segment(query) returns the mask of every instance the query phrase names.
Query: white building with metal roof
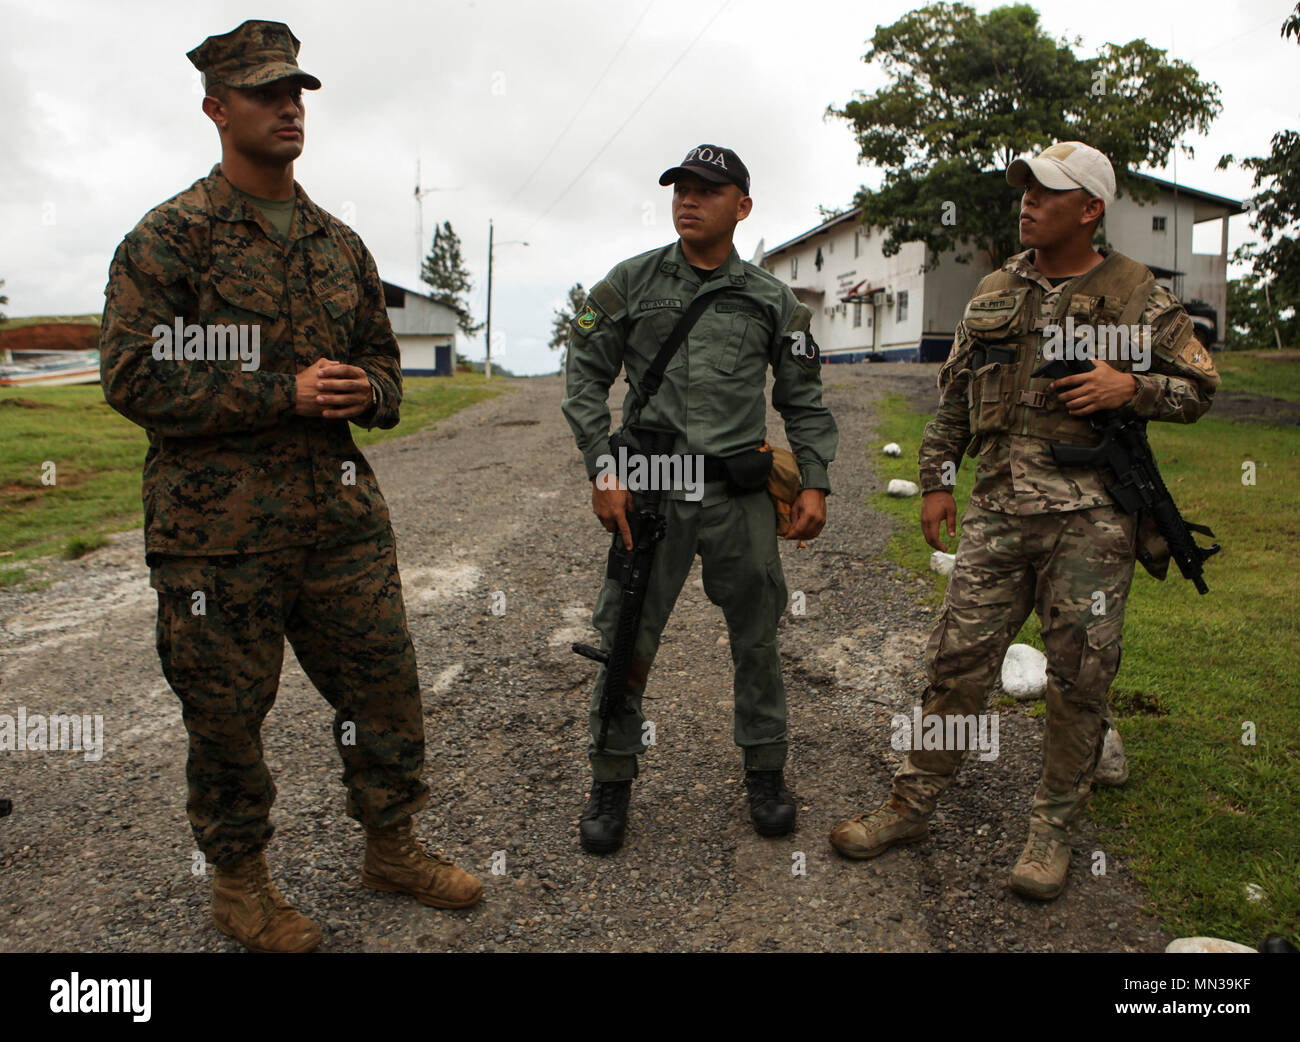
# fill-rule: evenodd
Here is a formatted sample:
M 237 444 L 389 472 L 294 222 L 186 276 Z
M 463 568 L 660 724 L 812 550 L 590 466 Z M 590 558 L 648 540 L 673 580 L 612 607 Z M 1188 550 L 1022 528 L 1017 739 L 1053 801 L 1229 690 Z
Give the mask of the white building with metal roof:
M 905 243 L 893 257 L 883 256 L 884 230 L 861 225 L 859 209 L 853 208 L 763 253 L 754 261 L 789 284 L 799 299 L 813 310 L 812 332 L 827 363 L 872 360 L 933 361 L 946 359 L 957 324 L 978 281 L 993 269 L 985 262 L 957 263 L 951 250 L 925 272 L 926 248 L 921 242 Z M 1144 175 L 1137 175 L 1157 188 L 1156 200 L 1142 205 L 1126 194 L 1103 217 L 1103 233 L 1113 248 L 1144 264 L 1187 305 L 1197 323 L 1198 333 L 1212 347 L 1222 345 L 1227 295 L 1228 219 L 1243 212 L 1242 202 Z M 1193 252 L 1193 228 L 1210 221 L 1222 222 L 1214 253 Z

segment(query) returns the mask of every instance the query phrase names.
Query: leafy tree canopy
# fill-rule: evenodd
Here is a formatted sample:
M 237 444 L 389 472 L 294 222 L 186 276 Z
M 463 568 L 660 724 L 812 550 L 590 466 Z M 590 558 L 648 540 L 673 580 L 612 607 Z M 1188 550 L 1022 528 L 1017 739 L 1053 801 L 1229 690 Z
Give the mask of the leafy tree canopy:
M 964 263 L 981 250 L 992 264 L 1019 250 L 1016 215 L 1020 190 L 1006 184 L 1002 172 L 1014 157 L 1065 140 L 1082 140 L 1106 153 L 1115 168 L 1119 190 L 1142 200 L 1154 198 L 1155 190 L 1130 174 L 1141 165 L 1161 166 L 1175 146 L 1192 155 L 1179 141 L 1188 130 L 1204 132 L 1221 109 L 1218 87 L 1200 79 L 1193 67 L 1140 40 L 1103 46 L 1095 58 L 1076 57 L 1081 39 L 1052 38 L 1040 27 L 1038 11 L 1024 3 L 980 13 L 964 3 L 939 2 L 914 10 L 891 25 L 877 27 L 864 62 L 880 62 L 892 82 L 870 95 L 860 91 L 841 108 L 827 111 L 851 124 L 863 161 L 884 168 L 885 178 L 878 192 L 862 187 L 856 198 L 865 222 L 886 228 L 885 255 L 894 255 L 905 241 L 925 241 L 930 265 L 951 248 Z

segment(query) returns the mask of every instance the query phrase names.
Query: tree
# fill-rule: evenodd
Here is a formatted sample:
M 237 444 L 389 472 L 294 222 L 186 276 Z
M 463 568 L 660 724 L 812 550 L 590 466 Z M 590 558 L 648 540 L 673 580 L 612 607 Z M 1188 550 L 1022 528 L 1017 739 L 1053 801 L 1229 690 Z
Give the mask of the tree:
M 8 303 L 8 297 L 1 292 L 0 293 L 0 307 Z M 3 322 L 7 320 L 7 316 L 2 312 L 0 312 L 0 322 Z M 2 290 L 6 280 L 0 279 L 0 290 Z
M 1268 156 L 1245 158 L 1238 164 L 1254 172 L 1253 188 L 1257 190 L 1250 200 L 1251 228 L 1263 237 L 1263 245 L 1253 249 L 1248 247 L 1238 251 L 1233 260 L 1250 260 L 1268 311 L 1273 319 L 1290 309 L 1291 319 L 1279 323 L 1283 340 L 1288 346 L 1296 343 L 1296 313 L 1300 308 L 1300 215 L 1300 134 L 1293 130 L 1279 130 L 1271 139 L 1272 150 Z M 1300 3 L 1282 26 L 1282 36 L 1294 35 L 1300 44 Z M 1220 158 L 1218 166 L 1223 168 L 1238 161 L 1230 154 Z
M 568 292 L 567 302 L 561 307 L 554 309 L 553 326 L 549 347 L 553 350 L 559 350 L 567 345 L 570 324 L 577 316 L 583 308 L 586 300 L 586 292 L 581 283 L 575 283 Z
M 864 62 L 880 62 L 893 82 L 871 95 L 860 92 L 841 109 L 830 107 L 826 113 L 850 122 L 863 160 L 884 168 L 886 178 L 878 192 L 863 187 L 855 197 L 865 223 L 885 228 L 884 255 L 896 254 L 904 242 L 923 241 L 928 248 L 927 267 L 948 249 L 957 249 L 957 260 L 968 263 L 978 250 L 994 266 L 1019 249 L 1016 216 L 1020 191 L 1005 183 L 1003 171 L 1015 156 L 1064 140 L 1084 140 L 1106 154 L 1115 168 L 1119 190 L 1142 200 L 1155 198 L 1155 189 L 1130 173 L 1141 164 L 1161 165 L 1175 146 L 1191 154 L 1178 140 L 1189 128 L 1204 132 L 1221 108 L 1217 87 L 1200 79 L 1195 69 L 1140 40 L 1103 46 L 1096 58 L 1076 58 L 1081 39 L 1051 38 L 1040 28 L 1037 11 L 1025 4 L 1000 7 L 982 15 L 966 4 L 939 2 L 908 13 L 892 25 L 877 27 Z
M 1293 312 L 1290 318 L 1279 321 L 1266 296 L 1260 277 L 1252 272 L 1227 282 L 1226 325 L 1224 332 L 1225 350 L 1250 350 L 1275 348 L 1279 336 L 1284 344 L 1300 344 L 1300 314 Z
M 433 288 L 432 299 L 454 310 L 458 317 L 458 327 L 467 337 L 475 335 L 483 328 L 483 323 L 474 324 L 466 297 L 473 284 L 463 260 L 460 241 L 449 222 L 445 222 L 441 227 L 436 227 L 430 252 L 422 264 L 420 279 Z

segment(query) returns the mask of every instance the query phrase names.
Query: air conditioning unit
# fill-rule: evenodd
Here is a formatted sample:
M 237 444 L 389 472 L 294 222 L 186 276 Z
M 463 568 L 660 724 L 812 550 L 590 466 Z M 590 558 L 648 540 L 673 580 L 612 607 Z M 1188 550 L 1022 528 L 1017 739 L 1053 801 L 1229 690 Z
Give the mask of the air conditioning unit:
M 892 307 L 895 302 L 895 294 L 892 292 L 887 292 L 885 298 L 885 303 L 887 307 Z

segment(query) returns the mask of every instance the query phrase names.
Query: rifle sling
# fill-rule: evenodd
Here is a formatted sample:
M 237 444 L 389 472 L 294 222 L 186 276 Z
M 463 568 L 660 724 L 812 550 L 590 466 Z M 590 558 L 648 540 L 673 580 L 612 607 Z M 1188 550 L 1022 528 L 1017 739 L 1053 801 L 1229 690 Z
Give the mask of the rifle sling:
M 700 291 L 695 297 L 676 323 L 643 376 L 642 385 L 638 393 L 639 405 L 638 415 L 659 388 L 668 365 L 684 341 L 689 332 L 707 307 L 709 294 Z

